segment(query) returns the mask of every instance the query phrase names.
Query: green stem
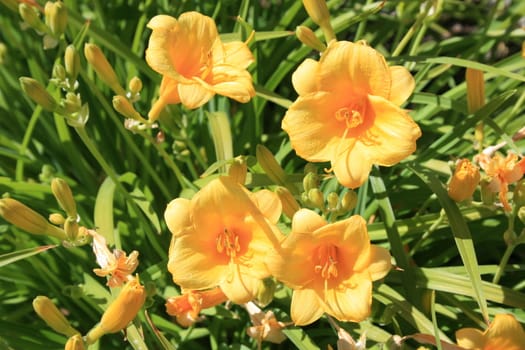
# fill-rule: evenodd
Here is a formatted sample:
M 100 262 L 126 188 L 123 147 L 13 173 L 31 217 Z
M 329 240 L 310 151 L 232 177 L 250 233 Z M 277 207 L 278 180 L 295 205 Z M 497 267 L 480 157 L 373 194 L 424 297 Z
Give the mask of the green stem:
M 25 155 L 35 127 L 38 121 L 42 111 L 42 108 L 39 106 L 37 106 L 34 111 L 25 132 L 20 149 L 19 154 L 23 157 L 18 160 L 16 164 L 15 175 L 15 179 L 18 181 L 22 181 L 24 176 L 24 162 L 23 158 Z
M 431 7 L 432 3 L 428 1 L 424 12 L 417 18 L 415 23 L 411 26 L 399 43 L 394 51 L 391 56 L 394 57 L 398 56 L 404 49 L 409 42 L 413 35 L 418 32 L 429 12 Z
M 518 244 L 509 244 L 506 249 L 497 268 L 496 272 L 491 283 L 498 284 L 501 277 L 505 269 L 509 259 L 517 245 Z
M 417 251 L 423 242 L 441 225 L 446 218 L 446 214 L 444 210 L 441 210 L 439 216 L 422 236 L 418 242 L 413 247 L 410 252 L 410 256 L 413 256 Z

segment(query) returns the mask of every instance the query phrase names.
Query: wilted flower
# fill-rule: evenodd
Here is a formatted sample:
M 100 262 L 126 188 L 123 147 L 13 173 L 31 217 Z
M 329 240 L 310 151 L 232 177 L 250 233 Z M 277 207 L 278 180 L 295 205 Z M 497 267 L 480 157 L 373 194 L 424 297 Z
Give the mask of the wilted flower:
M 250 51 L 245 43 L 238 41 L 223 43 L 220 38 L 214 20 L 197 12 L 188 12 L 182 14 L 178 19 L 165 15 L 157 15 L 149 21 L 148 27 L 153 30 L 146 53 L 146 61 L 154 70 L 163 75 L 159 98 L 152 107 L 149 113 L 149 117 L 152 121 L 158 118 L 160 111 L 168 104 L 182 103 L 187 108 L 197 108 L 205 103 L 216 94 L 223 95 L 243 103 L 248 102 L 255 94 L 252 82 L 251 76 L 246 69 L 254 60 Z
M 449 184 L 448 191 L 448 196 L 457 202 L 460 202 L 470 198 L 474 192 L 480 181 L 480 176 L 479 169 L 467 159 L 461 159 L 458 163 Z
M 509 211 L 512 209 L 508 201 L 507 195 L 508 193 L 508 185 L 520 180 L 525 172 L 525 158 L 518 161 L 518 156 L 513 153 L 509 153 L 505 159 L 499 153 L 491 157 L 483 153 L 477 156 L 477 160 L 481 167 L 490 178 L 488 189 L 494 192 L 498 192 L 500 201 L 503 206 L 504 210 Z
M 247 330 L 247 334 L 251 337 L 257 340 L 260 348 L 260 344 L 262 341 L 266 341 L 279 344 L 287 338 L 282 331 L 286 324 L 277 320 L 273 312 L 271 311 L 263 312 L 254 302 L 249 302 L 244 305 L 250 316 L 253 326 L 250 326 Z
M 230 300 L 236 303 L 244 303 L 254 298 L 260 285 L 260 280 L 270 276 L 263 259 L 269 250 L 281 240 L 281 234 L 275 225 L 281 213 L 281 206 L 277 195 L 265 189 L 252 194 L 236 181 L 228 177 L 221 177 L 210 182 L 190 200 L 179 198 L 172 201 L 168 206 L 165 213 L 165 219 L 169 228 L 173 235 L 169 251 L 168 270 L 173 274 L 173 281 L 185 289 L 202 290 L 219 286 Z
M 294 215 L 292 223 L 292 231 L 283 242 L 281 249 L 269 254 L 267 264 L 273 275 L 279 280 L 294 289 L 291 305 L 291 317 L 296 325 L 307 325 L 317 320 L 324 312 L 342 321 L 360 322 L 370 315 L 372 296 L 372 282 L 385 276 L 391 268 L 389 252 L 384 248 L 371 245 L 366 227 L 366 221 L 361 217 L 356 215 L 344 220 L 329 224 L 315 212 L 307 209 L 301 209 Z
M 166 305 L 166 309 L 168 314 L 176 317 L 177 321 L 181 326 L 188 327 L 192 325 L 203 318 L 199 316 L 201 310 L 215 306 L 227 301 L 228 299 L 222 290 L 218 287 L 203 291 L 196 291 L 194 290 L 184 291 L 182 295 L 168 298 Z
M 461 329 L 456 332 L 456 338 L 458 345 L 467 350 L 525 350 L 525 332 L 520 324 L 512 314 L 497 314 L 488 328 L 484 332 L 474 328 L 465 328 Z
M 112 253 L 108 248 L 104 237 L 93 230 L 87 230 L 88 234 L 93 237 L 93 250 L 96 256 L 96 261 L 101 268 L 92 269 L 97 276 L 102 277 L 109 276 L 107 284 L 110 287 L 116 287 L 120 286 L 128 280 L 132 278 L 132 275 L 138 265 L 138 257 L 139 253 L 136 251 L 132 251 L 128 257 L 124 251 L 115 248 Z
M 292 83 L 299 95 L 296 101 L 291 105 L 282 122 L 282 127 L 289 135 L 293 148 L 300 157 L 312 162 L 321 162 L 330 161 L 333 170 L 340 183 L 351 188 L 357 188 L 365 182 L 373 164 L 391 166 L 402 160 L 416 150 L 416 139 L 420 137 L 421 131 L 405 110 L 399 107 L 412 93 L 415 83 L 412 76 L 404 67 L 398 66 L 389 67 L 382 55 L 362 42 L 332 41 L 318 62 L 307 58 L 292 75 Z

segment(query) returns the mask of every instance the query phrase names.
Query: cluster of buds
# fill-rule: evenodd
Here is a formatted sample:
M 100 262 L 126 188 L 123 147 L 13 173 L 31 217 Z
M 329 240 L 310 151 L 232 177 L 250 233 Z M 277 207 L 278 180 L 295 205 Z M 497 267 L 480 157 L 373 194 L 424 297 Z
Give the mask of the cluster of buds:
M 43 36 L 43 45 L 44 49 L 50 49 L 56 47 L 65 31 L 67 26 L 68 18 L 67 10 L 63 2 L 59 1 L 54 2 L 48 1 L 45 5 L 43 10 L 44 14 L 44 20 L 43 22 L 40 16 L 41 9 L 36 6 L 30 5 L 29 2 L 20 2 L 18 7 L 19 13 L 25 25 L 35 30 L 38 34 Z

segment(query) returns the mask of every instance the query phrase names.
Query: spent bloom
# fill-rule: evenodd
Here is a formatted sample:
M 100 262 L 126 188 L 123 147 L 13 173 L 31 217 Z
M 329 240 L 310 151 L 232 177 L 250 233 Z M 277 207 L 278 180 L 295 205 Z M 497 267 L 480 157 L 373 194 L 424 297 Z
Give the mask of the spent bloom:
M 512 209 L 507 198 L 509 184 L 515 183 L 520 180 L 525 172 L 525 158 L 518 161 L 518 156 L 513 153 L 509 153 L 505 158 L 497 153 L 491 157 L 483 153 L 477 156 L 477 160 L 482 168 L 490 179 L 488 187 L 489 190 L 495 193 L 499 193 L 499 199 L 505 211 L 509 211 Z
M 420 137 L 421 131 L 405 110 L 399 107 L 411 94 L 415 85 L 413 77 L 404 67 L 398 66 L 389 67 L 381 54 L 362 42 L 331 41 L 319 61 L 307 58 L 292 75 L 292 83 L 299 96 L 288 110 L 282 122 L 282 128 L 288 133 L 293 148 L 300 157 L 312 162 L 321 162 L 330 161 L 332 169 L 341 184 L 351 188 L 357 188 L 365 182 L 373 164 L 391 166 L 399 162 L 416 150 L 416 139 Z
M 283 342 L 286 338 L 282 330 L 286 325 L 284 322 L 278 321 L 272 311 L 263 312 L 254 302 L 249 302 L 244 305 L 250 316 L 251 321 L 253 325 L 247 329 L 247 334 L 258 341 L 258 349 L 261 349 L 261 342 L 266 341 L 278 344 Z
M 460 202 L 470 198 L 474 192 L 480 181 L 480 175 L 479 168 L 471 163 L 468 159 L 461 159 L 457 164 L 455 171 L 448 186 L 448 196 L 457 202 Z
M 202 290 L 219 286 L 229 299 L 236 303 L 244 303 L 253 299 L 257 295 L 261 279 L 271 276 L 263 261 L 269 249 L 277 245 L 282 235 L 275 225 L 281 213 L 281 206 L 277 195 L 267 190 L 251 193 L 233 179 L 225 176 L 211 181 L 196 194 L 191 200 L 178 198 L 170 202 L 165 212 L 165 218 L 168 227 L 173 235 L 169 251 L 168 269 L 173 277 L 173 281 L 185 289 Z
M 384 248 L 371 245 L 364 218 L 356 215 L 334 223 L 328 223 L 315 212 L 307 209 L 301 209 L 294 216 L 292 222 L 292 231 L 283 242 L 280 250 L 276 250 L 269 254 L 267 261 L 269 269 L 277 279 L 294 289 L 291 305 L 291 317 L 296 325 L 307 325 L 319 319 L 324 312 L 342 321 L 360 322 L 370 315 L 372 296 L 372 282 L 385 276 L 391 268 L 389 252 Z
M 203 319 L 199 314 L 201 310 L 215 306 L 227 301 L 228 299 L 221 289 L 218 286 L 209 290 L 201 291 L 193 291 L 195 290 L 184 291 L 182 295 L 168 298 L 166 304 L 167 313 L 172 316 L 175 316 L 177 321 L 181 326 L 188 327 Z
M 132 251 L 128 257 L 124 251 L 115 248 L 112 253 L 108 248 L 104 237 L 93 230 L 87 230 L 88 234 L 93 237 L 93 251 L 96 257 L 97 262 L 100 267 L 93 270 L 96 275 L 100 277 L 104 277 L 109 276 L 107 284 L 110 287 L 118 287 L 125 283 L 127 280 L 132 279 L 132 275 L 138 265 L 138 257 L 139 253 L 136 251 Z
M 154 70 L 163 76 L 160 88 L 160 94 L 159 98 L 152 107 L 149 113 L 150 120 L 155 120 L 163 108 L 168 104 L 182 103 L 186 107 L 192 109 L 200 107 L 216 94 L 223 95 L 243 103 L 248 102 L 255 94 L 251 76 L 246 69 L 254 60 L 253 56 L 245 43 L 240 41 L 222 43 L 213 19 L 197 12 L 185 12 L 178 19 L 165 15 L 159 15 L 152 18 L 148 24 L 152 32 L 146 52 L 146 61 Z
M 483 333 L 481 330 L 473 328 L 465 328 L 461 329 L 456 332 L 456 339 L 459 346 L 467 350 L 525 350 L 525 332 L 520 324 L 512 314 L 497 314 L 488 328 Z

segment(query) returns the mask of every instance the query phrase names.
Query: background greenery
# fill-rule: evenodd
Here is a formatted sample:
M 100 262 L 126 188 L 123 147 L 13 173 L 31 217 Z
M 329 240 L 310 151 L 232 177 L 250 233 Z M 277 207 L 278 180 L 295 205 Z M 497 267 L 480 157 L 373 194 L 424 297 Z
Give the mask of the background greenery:
M 96 76 L 83 57 L 78 90 L 84 103 L 89 105 L 90 117 L 85 129 L 97 151 L 118 176 L 122 185 L 99 196 L 99 204 L 111 218 L 124 251 L 140 250 L 138 274 L 150 290 L 146 311 L 138 319 L 148 349 L 163 349 L 162 341 L 151 325 L 155 325 L 172 346 L 184 349 L 254 348 L 256 343 L 245 334 L 251 322 L 243 309 L 235 305 L 206 310 L 207 319 L 189 329 L 182 329 L 165 313 L 165 298 L 179 293 L 165 267 L 170 234 L 161 218 L 167 202 L 178 196 L 189 196 L 200 186 L 199 178 L 217 160 L 205 111 L 224 111 L 230 118 L 234 155 L 250 156 L 250 187 L 272 184 L 254 158 L 257 144 L 268 146 L 291 179 L 301 183 L 305 162 L 296 157 L 280 124 L 287 105 L 297 97 L 291 85 L 291 73 L 305 57 L 319 57 L 292 34 L 298 24 L 316 29 L 298 0 L 223 1 L 65 1 L 69 17 L 65 38 L 56 49 L 43 50 L 41 35 L 22 25 L 15 1 L 2 0 L 0 10 L 0 112 L 0 194 L 16 198 L 45 216 L 61 210 L 49 190 L 52 177 L 65 178 L 72 188 L 84 227 L 94 227 L 94 209 L 99 191 L 108 173 L 101 161 L 61 116 L 40 110 L 23 93 L 17 78 L 28 75 L 47 85 L 55 62 L 62 60 L 65 43 L 75 43 L 80 52 L 87 41 L 101 46 L 124 86 L 135 75 L 142 79 L 144 87 L 136 109 L 144 115 L 157 95 L 160 77 L 145 64 L 144 53 L 150 32 L 144 25 L 156 14 L 178 15 L 193 9 L 214 18 L 221 33 L 235 33 L 244 40 L 252 27 L 256 32 L 255 41 L 250 44 L 257 61 L 250 69 L 259 93 L 250 103 L 242 105 L 219 97 L 195 112 L 173 105 L 157 130 L 134 134 L 124 128 L 122 117 L 111 108 L 112 92 Z M 525 253 L 520 245 L 512 255 L 502 279 L 496 284 L 491 282 L 507 246 L 502 238 L 509 220 L 500 209 L 454 205 L 444 191 L 454 159 L 476 155 L 473 145 L 473 127 L 484 119 L 486 146 L 508 139 L 525 124 L 525 61 L 520 51 L 525 35 L 525 3 L 520 1 L 436 1 L 442 11 L 431 14 L 433 1 L 386 1 L 380 9 L 380 2 L 339 0 L 328 2 L 338 40 L 364 40 L 384 54 L 391 64 L 404 64 L 416 76 L 416 90 L 406 106 L 423 131 L 416 153 L 405 162 L 391 168 L 375 169 L 369 182 L 358 190 L 359 205 L 352 213 L 362 214 L 370 223 L 369 230 L 373 242 L 389 247 L 400 269 L 392 271 L 384 281 L 375 285 L 372 317 L 361 324 L 340 324 L 357 338 L 366 329 L 371 348 L 379 348 L 393 336 L 440 331 L 441 339 L 454 339 L 455 330 L 468 326 L 483 328 L 483 314 L 510 312 L 525 323 Z M 90 246 L 67 248 L 60 246 L 41 254 L 0 267 L 0 349 L 62 349 L 66 339 L 50 330 L 33 312 L 31 302 L 36 295 L 48 295 L 64 310 L 75 327 L 86 333 L 99 319 L 108 295 L 104 282 L 90 271 L 97 266 Z M 286 331 L 290 339 L 279 345 L 263 343 L 263 348 L 326 348 L 328 343 L 335 347 L 337 335 L 324 318 L 310 326 Z M 30 235 L 0 219 L 0 254 L 59 242 L 47 237 Z M 485 71 L 487 105 L 479 113 L 468 115 L 464 74 L 468 65 Z M 284 320 L 288 320 L 290 293 L 282 288 L 270 306 Z M 131 348 L 120 333 L 101 338 L 100 349 Z M 328 178 L 321 184 L 324 193 L 347 191 Z M 516 141 L 505 148 L 522 153 L 524 141 Z M 418 344 L 406 341 L 405 348 L 416 348 Z M 516 219 L 517 234 L 524 226 Z

